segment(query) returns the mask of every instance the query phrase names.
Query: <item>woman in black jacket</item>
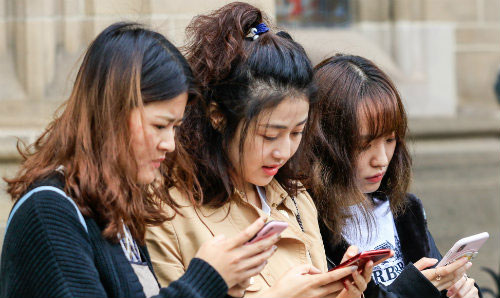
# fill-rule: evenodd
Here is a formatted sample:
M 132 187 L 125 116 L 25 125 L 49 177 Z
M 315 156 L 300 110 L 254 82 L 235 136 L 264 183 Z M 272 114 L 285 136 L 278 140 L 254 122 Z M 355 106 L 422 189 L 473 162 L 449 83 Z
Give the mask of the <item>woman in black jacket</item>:
M 472 264 L 463 259 L 444 267 L 430 268 L 442 258 L 428 230 L 424 211 L 420 200 L 407 192 L 411 174 L 411 159 L 406 147 L 407 118 L 400 96 L 390 79 L 372 62 L 362 57 L 339 54 L 323 61 L 314 69 L 322 115 L 320 129 L 313 147 L 320 161 L 315 167 L 321 174 L 322 180 L 312 187 L 312 193 L 318 208 L 325 250 L 331 266 L 339 263 L 348 245 L 357 245 L 362 251 L 385 248 L 391 248 L 396 254 L 373 268 L 372 281 L 365 292 L 365 297 L 441 297 L 474 298 L 479 296 L 478 290 L 474 285 L 474 280 L 464 274 Z
M 155 277 L 144 241 L 146 226 L 160 224 L 176 215 L 164 213 L 162 205 L 171 205 L 174 211 L 178 206 L 168 194 L 168 188 L 174 184 L 192 198 L 197 182 L 193 175 L 189 175 L 192 166 L 183 157 L 182 148 L 175 148 L 175 131 L 182 121 L 185 107 L 196 93 L 190 68 L 181 53 L 160 34 L 133 23 L 117 23 L 110 26 L 97 36 L 88 49 L 76 78 L 73 90 L 62 113 L 48 127 L 33 145 L 20 151 L 25 159 L 18 174 L 13 179 L 7 179 L 8 191 L 15 203 L 10 215 L 3 244 L 0 268 L 0 297 L 225 297 L 228 288 L 244 282 L 261 271 L 274 251 L 275 236 L 253 245 L 244 245 L 264 224 L 264 219 L 259 219 L 244 232 L 234 238 L 215 237 L 201 247 L 184 275 L 168 287 L 161 289 Z M 176 162 L 176 167 L 170 166 L 169 161 Z

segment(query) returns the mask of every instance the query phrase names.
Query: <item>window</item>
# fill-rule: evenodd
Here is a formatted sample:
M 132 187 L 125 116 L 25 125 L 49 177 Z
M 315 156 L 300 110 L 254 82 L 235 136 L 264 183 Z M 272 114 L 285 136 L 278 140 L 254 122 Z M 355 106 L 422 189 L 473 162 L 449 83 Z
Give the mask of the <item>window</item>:
M 276 6 L 277 20 L 279 25 L 289 25 L 302 27 L 315 26 L 326 26 L 330 27 L 339 26 L 346 26 L 350 24 L 352 20 L 352 5 L 349 0 L 276 0 Z

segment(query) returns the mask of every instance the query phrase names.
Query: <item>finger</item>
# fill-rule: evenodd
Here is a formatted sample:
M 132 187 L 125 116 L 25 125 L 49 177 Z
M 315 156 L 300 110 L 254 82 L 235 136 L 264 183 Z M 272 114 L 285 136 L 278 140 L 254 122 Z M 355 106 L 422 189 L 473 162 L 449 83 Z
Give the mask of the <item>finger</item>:
M 365 269 L 363 271 L 363 276 L 364 280 L 368 283 L 371 279 L 372 271 L 373 273 L 374 263 L 371 261 L 370 261 L 365 265 Z
M 244 289 L 248 288 L 251 284 L 251 278 L 248 278 L 246 279 L 242 282 L 239 283 L 238 286 L 239 287 L 243 289 Z
M 356 284 L 353 284 L 349 282 L 346 282 L 345 285 L 345 287 L 347 291 L 346 296 L 353 297 L 360 297 L 362 293 L 362 291 L 358 288 Z
M 469 297 L 468 293 L 473 289 L 476 289 L 474 284 L 474 280 L 472 279 L 468 279 L 464 286 L 457 292 L 457 296 L 461 298 L 464 297 Z
M 351 274 L 358 269 L 358 266 L 351 266 L 349 267 L 341 268 L 339 269 L 324 273 L 318 275 L 314 282 L 316 285 L 321 286 L 332 283 L 341 279 Z
M 253 268 L 248 269 L 240 273 L 243 279 L 249 279 L 254 276 L 258 275 L 265 267 L 267 265 L 267 261 L 264 262 Z
M 458 276 L 454 274 L 449 275 L 441 281 L 441 285 L 440 288 L 442 289 L 446 289 L 452 286 L 456 283 L 463 277 L 463 273 L 459 274 Z M 457 270 L 456 272 L 458 272 Z M 463 272 L 465 272 L 464 270 Z
M 453 285 L 449 288 L 448 289 L 448 293 L 450 293 L 450 296 L 457 292 L 463 287 L 466 282 L 466 279 L 467 278 L 463 277 L 460 279 Z
M 434 265 L 438 262 L 438 260 L 433 258 L 428 258 L 424 257 L 417 261 L 414 265 L 419 271 L 421 271 Z
M 278 247 L 274 246 L 273 247 L 259 254 L 249 258 L 244 259 L 240 262 L 239 267 L 242 270 L 246 270 L 249 268 L 253 268 L 267 261 L 275 252 L 277 248 Z
M 447 275 L 457 270 L 461 267 L 465 265 L 468 261 L 468 259 L 466 258 L 460 258 L 460 259 L 446 266 L 438 268 L 436 269 L 439 269 L 439 274 L 442 276 Z
M 242 257 L 245 258 L 256 255 L 268 250 L 272 247 L 274 246 L 274 244 L 278 242 L 280 238 L 280 234 L 276 234 L 274 235 L 266 238 L 257 242 L 239 247 L 238 249 L 240 249 L 242 254 Z
M 357 288 L 362 292 L 366 289 L 367 285 L 367 281 L 365 279 L 363 275 L 362 275 L 357 271 L 355 271 L 352 275 L 356 288 Z
M 344 285 L 341 281 L 337 281 L 337 282 L 332 283 L 319 287 L 318 292 L 318 297 L 322 297 L 334 294 L 336 295 L 341 291 L 344 289 Z
M 231 249 L 235 247 L 238 247 L 244 244 L 249 240 L 255 235 L 257 234 L 260 229 L 264 226 L 265 222 L 265 217 L 260 217 L 243 231 L 236 236 L 230 239 L 229 243 L 228 248 Z
M 473 280 L 472 282 L 473 286 L 472 287 L 468 292 L 463 295 L 464 298 L 478 298 L 479 296 L 478 289 L 475 287 L 474 282 Z
M 462 279 L 466 272 L 472 265 L 472 263 L 468 262 L 468 263 L 458 269 L 451 274 L 449 275 L 453 276 L 453 278 L 452 283 L 454 284 L 460 280 L 461 279 Z
M 341 263 L 346 261 L 351 258 L 357 255 L 359 250 L 357 246 L 351 245 L 353 246 L 349 246 L 344 255 L 341 261 Z

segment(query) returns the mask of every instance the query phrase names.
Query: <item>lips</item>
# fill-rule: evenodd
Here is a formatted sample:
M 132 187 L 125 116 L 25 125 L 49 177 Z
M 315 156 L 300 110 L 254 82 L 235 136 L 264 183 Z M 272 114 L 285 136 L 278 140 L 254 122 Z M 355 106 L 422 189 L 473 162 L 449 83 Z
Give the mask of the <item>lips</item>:
M 163 157 L 152 161 L 153 165 L 155 168 L 159 168 L 161 165 L 161 163 L 166 159 Z
M 386 172 L 382 172 L 382 173 L 377 174 L 373 176 L 366 178 L 365 179 L 372 183 L 377 183 L 381 181 L 385 173 Z
M 274 165 L 266 166 L 262 166 L 263 172 L 270 176 L 272 176 L 276 175 L 278 171 L 281 166 L 281 165 L 276 164 Z

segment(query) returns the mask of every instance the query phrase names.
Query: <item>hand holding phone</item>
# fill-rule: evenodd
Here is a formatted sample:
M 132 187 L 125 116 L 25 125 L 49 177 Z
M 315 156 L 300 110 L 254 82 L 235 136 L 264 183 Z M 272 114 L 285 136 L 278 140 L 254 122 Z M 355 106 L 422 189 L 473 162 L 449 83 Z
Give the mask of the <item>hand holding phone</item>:
M 267 222 L 256 235 L 249 240 L 246 244 L 251 244 L 276 234 L 280 234 L 282 232 L 288 227 L 288 223 L 281 221 L 277 221 L 273 220 L 268 222 Z
M 374 266 L 382 262 L 393 255 L 392 250 L 388 249 L 378 249 L 380 250 L 375 250 L 362 252 L 344 262 L 330 270 L 329 271 L 335 270 L 346 267 L 351 266 L 357 266 L 361 269 L 364 268 L 366 263 L 371 260 L 374 264 Z
M 452 263 L 458 259 L 462 257 L 466 257 L 470 260 L 476 257 L 481 246 L 486 242 L 490 235 L 486 232 L 481 233 L 461 239 L 455 243 L 452 247 L 438 264 L 436 267 L 440 267 L 445 266 Z

